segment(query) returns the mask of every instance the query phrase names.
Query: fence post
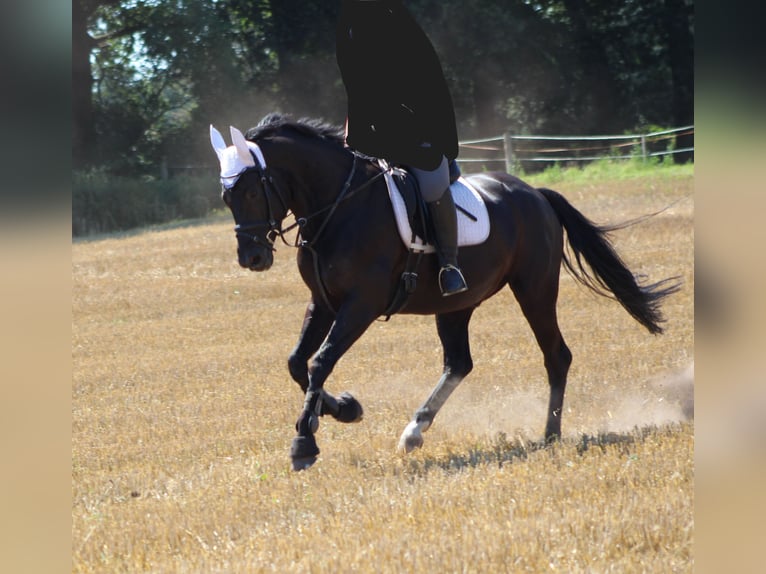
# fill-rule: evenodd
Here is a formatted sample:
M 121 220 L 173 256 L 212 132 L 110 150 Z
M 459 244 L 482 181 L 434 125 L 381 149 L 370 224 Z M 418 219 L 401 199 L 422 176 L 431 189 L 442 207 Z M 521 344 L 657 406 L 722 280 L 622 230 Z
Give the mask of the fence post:
M 163 156 L 161 160 L 160 169 L 160 176 L 163 181 L 169 179 L 169 172 L 168 165 L 167 156 Z
M 515 170 L 515 161 L 512 144 L 512 139 L 510 133 L 505 132 L 503 136 L 504 149 L 505 159 L 505 164 L 506 172 L 510 174 Z
M 647 135 L 643 134 L 642 133 L 641 138 L 641 142 L 642 158 L 644 162 L 647 160 L 646 136 Z

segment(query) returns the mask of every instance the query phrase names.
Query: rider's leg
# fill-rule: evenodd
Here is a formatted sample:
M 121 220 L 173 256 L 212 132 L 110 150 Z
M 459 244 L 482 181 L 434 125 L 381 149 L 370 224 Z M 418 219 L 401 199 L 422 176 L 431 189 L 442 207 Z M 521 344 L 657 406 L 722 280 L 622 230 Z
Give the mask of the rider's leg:
M 415 168 L 411 168 L 418 181 L 423 199 L 427 203 L 433 224 L 435 236 L 436 247 L 440 265 L 439 280 L 440 288 L 444 296 L 456 294 L 467 290 L 467 285 L 457 262 L 457 218 L 454 202 L 449 188 L 450 178 L 448 161 L 445 156 L 437 170 L 428 171 Z

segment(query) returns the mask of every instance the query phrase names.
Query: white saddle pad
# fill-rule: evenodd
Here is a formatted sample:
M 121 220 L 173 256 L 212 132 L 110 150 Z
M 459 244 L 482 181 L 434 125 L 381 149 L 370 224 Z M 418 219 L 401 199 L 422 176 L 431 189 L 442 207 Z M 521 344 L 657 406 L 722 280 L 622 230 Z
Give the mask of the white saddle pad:
M 451 185 L 450 189 L 455 204 L 476 218 L 476 222 L 458 208 L 457 213 L 458 235 L 458 246 L 468 246 L 482 243 L 488 238 L 490 228 L 487 209 L 479 193 L 462 177 Z M 433 245 L 424 243 L 422 239 L 416 235 L 413 241 L 413 233 L 408 219 L 406 207 L 393 177 L 390 171 L 386 171 L 384 176 L 386 181 L 399 232 L 404 243 L 407 248 L 426 253 L 432 253 L 436 250 Z

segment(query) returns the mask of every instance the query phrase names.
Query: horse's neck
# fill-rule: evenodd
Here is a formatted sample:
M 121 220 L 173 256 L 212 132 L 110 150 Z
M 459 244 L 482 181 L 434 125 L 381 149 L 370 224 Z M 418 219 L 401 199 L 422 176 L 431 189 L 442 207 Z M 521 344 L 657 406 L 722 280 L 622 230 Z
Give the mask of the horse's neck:
M 342 191 L 345 183 L 351 172 L 353 160 L 353 155 L 349 153 L 313 154 L 304 154 L 293 156 L 307 158 L 297 169 L 285 168 L 290 174 L 292 191 L 291 195 L 292 203 L 291 208 L 297 217 L 307 217 L 330 206 L 335 202 Z M 318 162 L 315 158 L 322 158 Z

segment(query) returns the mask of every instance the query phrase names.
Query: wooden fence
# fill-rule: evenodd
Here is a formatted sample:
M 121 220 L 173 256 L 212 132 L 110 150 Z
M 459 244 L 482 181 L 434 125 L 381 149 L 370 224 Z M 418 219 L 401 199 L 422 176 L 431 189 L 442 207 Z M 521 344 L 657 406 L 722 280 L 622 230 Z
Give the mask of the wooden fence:
M 693 141 L 694 125 L 643 134 L 579 136 L 531 136 L 506 134 L 490 138 L 461 141 L 459 162 L 467 173 L 501 168 L 511 173 L 520 169 L 534 171 L 555 163 L 581 165 L 586 162 L 604 159 L 642 159 L 682 153 L 692 155 L 694 151 Z M 677 147 L 678 140 L 692 143 L 683 147 Z
M 693 154 L 693 145 L 694 125 L 644 134 L 588 136 L 527 136 L 506 134 L 490 138 L 461 141 L 458 161 L 463 171 L 469 173 L 486 170 L 503 169 L 510 173 L 516 172 L 521 168 L 527 171 L 536 171 L 554 163 L 577 165 L 601 159 L 621 159 L 646 158 L 682 153 Z M 168 166 L 164 161 L 161 168 L 161 180 L 181 174 L 192 175 L 202 175 L 217 173 L 217 164 Z M 676 143 L 679 138 L 692 141 L 692 146 L 677 147 Z

